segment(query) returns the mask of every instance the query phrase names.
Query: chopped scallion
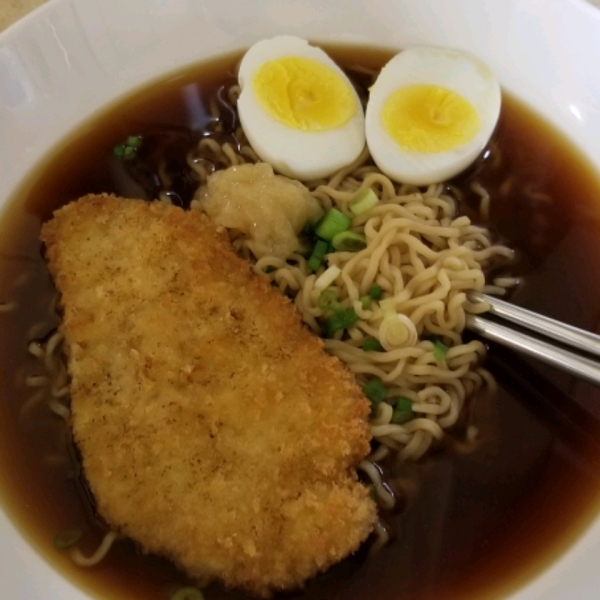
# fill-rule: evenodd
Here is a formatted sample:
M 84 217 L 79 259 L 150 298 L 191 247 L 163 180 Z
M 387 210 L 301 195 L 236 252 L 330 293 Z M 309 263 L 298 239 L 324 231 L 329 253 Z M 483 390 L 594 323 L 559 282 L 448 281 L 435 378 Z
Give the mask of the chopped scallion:
M 118 159 L 123 159 L 125 151 L 125 144 L 118 144 L 114 147 L 113 152 L 113 156 Z
M 317 271 L 321 264 L 322 260 L 315 257 L 311 256 L 307 263 L 310 270 L 313 271 Z
M 365 309 L 365 310 L 370 308 L 372 303 L 372 299 L 371 297 L 367 295 L 368 296 L 363 296 L 359 299 L 362 305 L 363 309 Z
M 171 596 L 171 600 L 203 600 L 204 598 L 203 592 L 194 587 L 183 587 L 178 590 Z
M 445 344 L 438 338 L 435 338 L 432 340 L 434 345 L 433 352 L 434 359 L 438 362 L 443 362 L 450 348 Z
M 350 231 L 343 231 L 335 236 L 332 240 L 332 245 L 335 250 L 347 252 L 357 252 L 366 248 L 367 244 L 366 240 L 364 236 Z
M 126 142 L 126 146 L 137 149 L 141 147 L 142 143 L 142 137 L 138 135 L 133 135 L 135 136 L 130 136 L 128 137 Z
M 320 266 L 322 262 L 324 257 L 328 250 L 328 243 L 322 240 L 318 240 L 315 245 L 312 252 L 308 262 L 308 266 L 312 271 L 316 271 Z
M 370 188 L 365 188 L 367 189 L 360 190 L 349 204 L 349 208 L 352 213 L 357 216 L 362 214 L 372 209 L 378 204 L 379 200 L 374 191 Z
M 113 156 L 118 159 L 123 160 L 131 160 L 136 156 L 143 143 L 143 138 L 139 135 L 133 135 L 127 137 L 124 143 L 117 144 L 113 149 Z
M 331 285 L 337 278 L 341 274 L 341 269 L 335 265 L 331 265 L 314 281 L 314 286 L 316 290 L 321 291 L 325 289 Z
M 348 229 L 351 223 L 351 219 L 335 208 L 331 208 L 324 216 L 318 224 L 315 230 L 316 235 L 322 239 L 327 241 L 331 241 L 338 234 Z
M 318 240 L 315 245 L 314 249 L 313 250 L 313 255 L 314 255 L 321 259 L 324 257 L 327 252 L 328 248 L 328 243 L 322 240 Z
M 378 300 L 381 298 L 383 289 L 378 285 L 372 285 L 368 293 L 372 300 Z
M 126 146 L 124 149 L 123 157 L 125 160 L 129 160 L 133 158 L 135 156 L 136 152 L 136 148 L 130 146 Z
M 327 319 L 326 326 L 327 336 L 332 337 L 336 332 L 347 328 L 355 324 L 358 319 L 356 312 L 352 309 L 347 309 L 336 313 Z
M 393 411 L 391 419 L 391 423 L 398 424 L 402 424 L 407 422 L 413 419 L 415 415 L 412 409 L 412 402 L 408 399 L 403 397 L 399 397 L 397 401 Z
M 54 539 L 53 542 L 54 547 L 58 550 L 64 550 L 69 548 L 77 543 L 81 538 L 83 534 L 81 529 L 77 528 L 69 528 L 71 529 L 66 529 L 57 534 Z
M 372 338 L 367 338 L 363 341 L 362 348 L 365 351 L 381 351 L 384 349 L 378 339 Z
M 330 311 L 336 313 L 342 310 L 341 306 L 338 300 L 338 292 L 334 289 L 325 289 L 320 295 L 317 302 L 319 307 L 320 308 L 325 311 Z
M 387 394 L 387 388 L 377 379 L 373 379 L 364 384 L 363 391 L 365 395 L 373 404 L 377 404 L 383 401 Z

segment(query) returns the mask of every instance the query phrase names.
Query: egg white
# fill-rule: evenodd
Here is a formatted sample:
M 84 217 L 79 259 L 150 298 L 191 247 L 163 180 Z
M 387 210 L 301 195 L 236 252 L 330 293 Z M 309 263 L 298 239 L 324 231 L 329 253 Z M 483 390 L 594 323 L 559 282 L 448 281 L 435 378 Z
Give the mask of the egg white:
M 415 47 L 406 50 L 392 58 L 381 71 L 376 81 L 371 88 L 365 118 L 367 144 L 374 161 L 387 176 L 398 182 L 420 185 L 427 185 L 444 181 L 458 174 L 470 165 L 484 149 L 492 134 L 498 120 L 501 106 L 501 93 L 499 85 L 490 69 L 475 57 L 459 51 L 432 47 Z M 480 127 L 475 136 L 468 142 L 455 148 L 439 153 L 425 153 L 404 150 L 385 130 L 381 116 L 385 102 L 393 93 L 401 88 L 418 84 L 433 85 L 451 90 L 471 103 L 480 115 Z
M 359 156 L 365 144 L 364 112 L 359 98 L 345 74 L 323 50 L 308 44 L 306 40 L 292 36 L 280 36 L 258 42 L 248 50 L 240 64 L 238 75 L 241 92 L 237 105 L 240 119 L 244 132 L 253 149 L 262 160 L 271 164 L 275 170 L 289 177 L 307 181 L 325 177 L 350 164 Z M 275 120 L 264 111 L 255 95 L 251 85 L 253 76 L 264 63 L 289 56 L 305 57 L 319 62 L 337 73 L 347 84 L 353 95 L 356 108 L 354 116 L 341 126 L 328 130 L 316 132 L 303 131 L 291 128 Z

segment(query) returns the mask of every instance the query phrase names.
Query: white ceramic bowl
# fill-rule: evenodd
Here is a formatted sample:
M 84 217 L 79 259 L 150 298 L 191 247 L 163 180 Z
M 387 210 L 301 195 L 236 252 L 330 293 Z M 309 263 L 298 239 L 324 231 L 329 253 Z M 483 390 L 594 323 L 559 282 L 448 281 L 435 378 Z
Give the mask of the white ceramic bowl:
M 337 0 L 327 3 L 322 0 L 106 0 L 54 0 L 0 36 L 0 206 L 29 171 L 68 132 L 99 109 L 131 89 L 186 64 L 246 46 L 263 37 L 288 32 L 312 39 L 399 47 L 417 43 L 433 43 L 467 49 L 489 63 L 499 77 L 503 86 L 555 123 L 600 168 L 600 11 L 580 0 Z M 86 597 L 51 568 L 18 533 L 14 524 L 0 510 L 0 598 L 20 599 L 75 600 Z M 547 600 L 587 599 L 600 598 L 600 520 L 596 521 L 571 549 L 550 568 L 515 595 L 512 600 L 543 598 Z

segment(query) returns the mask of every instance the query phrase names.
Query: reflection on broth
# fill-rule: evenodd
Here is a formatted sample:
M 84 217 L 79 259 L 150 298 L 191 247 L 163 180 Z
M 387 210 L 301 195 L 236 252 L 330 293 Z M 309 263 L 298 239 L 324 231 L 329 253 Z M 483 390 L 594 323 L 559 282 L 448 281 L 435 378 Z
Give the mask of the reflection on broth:
M 104 560 L 91 571 L 79 570 L 51 547 L 58 531 L 81 528 L 80 552 L 89 557 L 107 534 L 78 469 L 78 457 L 63 422 L 48 410 L 50 393 L 59 404 L 66 394 L 66 381 L 53 348 L 62 341 L 54 333 L 58 323 L 54 310 L 55 295 L 40 251 L 39 228 L 56 207 L 85 194 L 107 192 L 148 199 L 162 196 L 177 205 L 189 206 L 199 183 L 189 167 L 206 173 L 223 166 L 192 155 L 206 132 L 216 133 L 220 143 L 236 143 L 237 115 L 231 108 L 230 90 L 236 55 L 189 71 L 125 100 L 85 127 L 28 180 L 6 217 L 0 258 L 1 302 L 3 328 L 0 422 L 1 467 L 8 507 L 47 557 L 87 589 L 116 598 L 167 597 L 187 579 L 162 559 L 141 556 L 130 541 L 118 541 Z M 596 442 L 599 391 L 588 385 L 492 346 L 487 365 L 501 386 L 495 400 L 483 394 L 472 403 L 470 421 L 479 430 L 475 446 L 467 424 L 462 422 L 445 444 L 417 464 L 386 463 L 378 494 L 384 506 L 391 491 L 397 499 L 394 510 L 382 510 L 387 534 L 393 540 L 369 559 L 367 546 L 310 583 L 300 595 L 309 598 L 396 598 L 405 593 L 417 598 L 501 596 L 537 571 L 572 541 L 594 514 L 599 486 L 597 468 L 600 451 Z M 600 259 L 597 193 L 600 186 L 582 159 L 555 133 L 510 96 L 505 96 L 501 120 L 487 153 L 468 172 L 451 182 L 450 191 L 460 202 L 459 210 L 492 231 L 518 253 L 517 263 L 491 273 L 488 280 L 511 275 L 523 279 L 511 298 L 518 303 L 586 329 L 597 330 L 600 292 L 594 276 Z M 334 47 L 327 50 L 347 71 L 364 99 L 372 73 L 388 59 L 388 53 Z M 111 159 L 112 148 L 134 133 L 145 139 L 137 161 Z M 206 598 L 244 598 L 240 592 L 226 592 L 215 584 L 206 591 Z M 48 393 L 47 370 L 40 366 L 45 359 L 57 385 Z M 368 477 L 378 482 L 379 472 L 370 472 Z

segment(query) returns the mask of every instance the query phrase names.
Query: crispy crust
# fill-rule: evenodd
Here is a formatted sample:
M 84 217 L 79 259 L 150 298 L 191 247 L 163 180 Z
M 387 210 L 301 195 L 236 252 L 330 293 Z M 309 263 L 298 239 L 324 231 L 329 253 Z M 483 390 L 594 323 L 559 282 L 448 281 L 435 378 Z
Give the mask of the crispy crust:
M 373 528 L 376 511 L 365 487 L 356 481 L 355 465 L 369 452 L 368 403 L 350 374 L 302 324 L 293 304 L 233 253 L 224 232 L 217 230 L 204 215 L 166 205 L 104 196 L 88 196 L 57 211 L 41 231 L 50 271 L 60 292 L 71 385 L 73 432 L 83 457 L 83 468 L 101 515 L 120 532 L 136 540 L 145 552 L 167 555 L 201 583 L 219 577 L 227 586 L 240 587 L 262 595 L 303 585 L 304 581 L 355 551 Z

